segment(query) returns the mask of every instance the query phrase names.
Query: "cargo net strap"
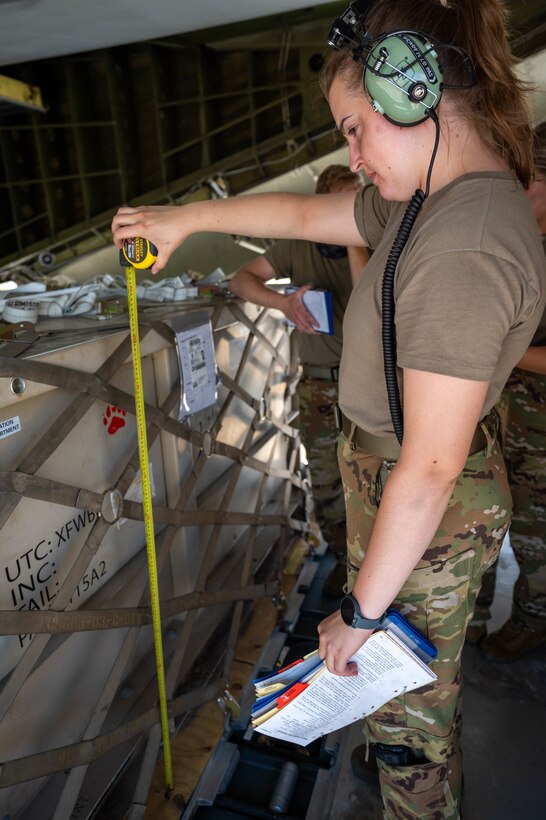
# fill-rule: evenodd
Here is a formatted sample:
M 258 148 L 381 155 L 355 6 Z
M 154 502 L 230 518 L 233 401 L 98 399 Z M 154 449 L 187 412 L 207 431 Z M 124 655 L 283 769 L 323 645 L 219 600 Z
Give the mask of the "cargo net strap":
M 277 595 L 284 554 L 294 532 L 308 532 L 308 518 L 294 515 L 297 509 L 309 509 L 309 484 L 301 474 L 299 437 L 290 400 L 297 375 L 289 356 L 283 356 L 260 326 L 272 317 L 263 309 L 253 322 L 237 302 L 217 306 L 210 317 L 215 334 L 228 312 L 249 331 L 234 377 L 220 370 L 220 391 L 210 429 L 201 432 L 174 417 L 180 401 L 180 381 L 159 405 L 145 404 L 149 450 L 161 433 L 190 444 L 192 464 L 173 506 L 153 502 L 159 579 L 168 578 L 172 548 L 181 528 L 198 527 L 206 539 L 199 544 L 199 564 L 191 592 L 161 600 L 162 627 L 170 639 L 165 642 L 166 685 L 170 717 L 174 718 L 217 696 L 229 678 L 235 644 L 240 633 L 245 602 Z M 0 528 L 6 525 L 23 497 L 79 509 L 91 526 L 78 550 L 71 554 L 73 563 L 56 590 L 53 609 L 0 611 L 0 632 L 29 638 L 27 649 L 4 682 L 0 697 L 0 721 L 7 717 L 28 677 L 67 640 L 71 632 L 128 628 L 104 691 L 97 693 L 96 702 L 79 743 L 3 762 L 0 772 L 0 788 L 70 768 L 54 818 L 68 817 L 75 806 L 88 764 L 106 752 L 147 732 L 149 747 L 143 761 L 137 789 L 146 792 L 160 748 L 160 733 L 149 728 L 159 725 L 159 713 L 155 706 L 101 734 L 113 699 L 130 670 L 141 627 L 151 623 L 144 531 L 142 527 L 142 548 L 78 609 L 78 597 L 91 576 L 91 565 L 107 534 L 123 520 L 143 521 L 143 504 L 125 497 L 140 467 L 137 444 L 107 492 L 97 492 L 37 475 L 40 470 L 97 400 L 134 416 L 134 395 L 109 383 L 132 355 L 128 333 L 95 373 L 85 373 L 36 359 L 0 357 L 0 377 L 15 378 L 62 389 L 68 397 L 64 408 L 13 469 L 0 471 Z M 229 627 L 224 644 L 222 679 L 175 698 L 213 634 L 228 623 Z M 220 434 L 235 400 L 251 408 L 252 418 L 239 448 L 221 441 Z M 264 393 L 256 397 L 239 384 L 249 358 L 269 361 Z M 258 485 L 253 511 L 232 510 L 242 470 L 255 472 Z M 154 322 L 142 322 L 141 341 L 162 339 L 172 347 L 172 330 L 154 317 Z M 141 591 L 138 606 L 112 608 L 111 603 L 129 582 Z M 267 393 L 284 382 L 286 403 L 282 417 L 273 415 L 268 406 Z M 217 556 L 225 526 L 237 527 L 233 546 L 219 563 Z M 155 704 L 155 686 L 149 681 L 138 702 Z M 206 482 L 207 465 L 218 459 L 214 480 Z M 284 466 L 275 457 L 275 442 L 282 442 Z M 268 487 L 271 480 L 282 489 L 272 497 Z

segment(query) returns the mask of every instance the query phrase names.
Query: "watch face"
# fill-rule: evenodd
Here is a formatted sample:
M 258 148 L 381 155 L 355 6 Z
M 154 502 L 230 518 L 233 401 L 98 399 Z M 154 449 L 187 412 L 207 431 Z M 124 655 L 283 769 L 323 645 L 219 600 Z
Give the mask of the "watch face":
M 355 614 L 353 601 L 350 596 L 346 596 L 341 600 L 340 610 L 342 619 L 346 625 L 351 626 L 353 625 L 354 615 Z

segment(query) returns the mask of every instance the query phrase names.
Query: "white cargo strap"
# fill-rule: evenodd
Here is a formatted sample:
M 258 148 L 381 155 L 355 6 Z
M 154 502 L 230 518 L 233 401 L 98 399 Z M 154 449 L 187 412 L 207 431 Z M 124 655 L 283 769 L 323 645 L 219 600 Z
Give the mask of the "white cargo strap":
M 0 300 L 0 314 L 6 322 L 14 323 L 24 321 L 35 324 L 41 318 L 59 318 L 67 316 L 78 316 L 96 312 L 97 303 L 101 300 L 128 296 L 124 277 L 105 274 L 81 285 L 47 291 L 44 286 L 34 292 L 29 293 L 21 287 L 12 292 L 8 298 Z M 139 299 L 155 303 L 178 303 L 194 299 L 199 296 L 199 289 L 187 274 L 177 277 L 158 280 L 143 280 L 137 287 L 137 295 Z
M 38 320 L 40 302 L 32 299 L 14 299 L 6 299 L 3 306 L 2 315 L 3 320 L 8 323 L 29 322 L 35 324 Z
M 137 296 L 140 301 L 142 299 L 154 302 L 180 302 L 195 298 L 199 295 L 198 287 L 192 284 L 186 283 L 179 277 L 151 281 L 147 280 L 139 283 L 136 289 Z

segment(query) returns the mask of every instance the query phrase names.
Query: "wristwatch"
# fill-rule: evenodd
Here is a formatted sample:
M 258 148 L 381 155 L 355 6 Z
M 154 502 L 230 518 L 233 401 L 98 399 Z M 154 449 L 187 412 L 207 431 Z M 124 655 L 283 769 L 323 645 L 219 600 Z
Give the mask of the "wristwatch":
M 340 609 L 341 616 L 344 623 L 352 628 L 373 629 L 378 626 L 383 616 L 371 619 L 363 616 L 358 602 L 351 593 L 344 596 L 341 602 Z

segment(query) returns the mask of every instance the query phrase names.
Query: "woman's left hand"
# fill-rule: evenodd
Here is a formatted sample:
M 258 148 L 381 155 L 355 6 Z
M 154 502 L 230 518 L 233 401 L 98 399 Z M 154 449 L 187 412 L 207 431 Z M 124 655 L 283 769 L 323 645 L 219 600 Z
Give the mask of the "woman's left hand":
M 355 629 L 346 625 L 343 621 L 338 610 L 322 621 L 318 627 L 319 639 L 319 657 L 324 660 L 328 671 L 339 676 L 354 676 L 358 674 L 357 664 L 353 662 L 349 663 L 349 660 L 371 635 L 373 630 Z

